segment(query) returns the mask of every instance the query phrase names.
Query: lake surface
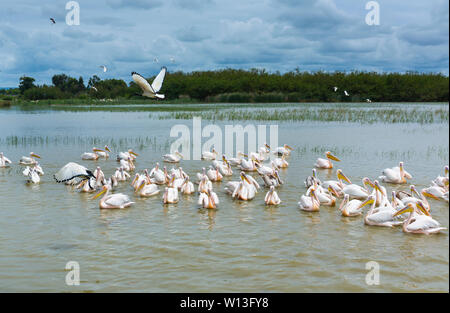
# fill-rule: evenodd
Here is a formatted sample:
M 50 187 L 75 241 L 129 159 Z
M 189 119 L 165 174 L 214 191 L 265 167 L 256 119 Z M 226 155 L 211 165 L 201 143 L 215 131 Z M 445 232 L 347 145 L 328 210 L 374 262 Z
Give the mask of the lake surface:
M 79 193 L 71 187 L 56 183 L 51 176 L 71 160 L 92 169 L 100 165 L 108 178 L 118 166 L 114 153 L 131 148 L 140 154 L 136 163 L 137 171 L 153 168 L 170 149 L 170 144 L 176 139 L 169 136 L 172 125 L 183 124 L 192 129 L 192 120 L 159 119 L 145 111 L 157 112 L 153 108 L 138 107 L 125 111 L 120 108 L 75 108 L 62 107 L 34 110 L 0 109 L 0 151 L 14 162 L 10 168 L 0 170 L 0 291 L 5 292 L 434 292 L 449 292 L 449 243 L 448 230 L 431 236 L 406 234 L 399 228 L 372 227 L 364 225 L 363 217 L 343 218 L 337 208 L 322 206 L 320 212 L 308 213 L 298 210 L 297 203 L 306 190 L 302 182 L 310 174 L 316 159 L 329 150 L 342 159 L 333 170 L 318 171 L 320 180 L 335 179 L 336 169 L 340 168 L 355 183 L 360 184 L 363 177 L 378 178 L 384 168 L 396 166 L 402 160 L 418 190 L 427 187 L 449 162 L 449 121 L 428 124 L 408 123 L 374 123 L 370 124 L 306 121 L 302 122 L 220 121 L 215 122 L 223 130 L 226 124 L 278 125 L 278 144 L 286 143 L 295 148 L 288 160 L 290 167 L 280 173 L 285 184 L 277 190 L 283 204 L 275 207 L 266 207 L 263 200 L 266 190 L 261 189 L 256 198 L 248 202 L 234 201 L 223 191 L 226 181 L 237 179 L 240 170 L 234 169 L 234 176 L 213 185 L 221 201 L 218 210 L 198 210 L 197 195 L 181 196 L 178 205 L 162 205 L 162 194 L 146 199 L 135 196 L 129 182 L 120 184 L 115 191 L 128 194 L 136 204 L 125 210 L 99 210 L 97 200 L 91 200 L 92 194 Z M 30 150 L 42 156 L 40 163 L 45 173 L 39 185 L 27 185 L 18 161 L 22 155 L 28 155 Z M 114 151 L 109 160 L 81 161 L 81 153 L 106 144 Z M 449 203 L 430 200 L 433 217 L 445 227 L 449 227 Z M 80 263 L 81 286 L 67 286 L 65 266 L 70 260 Z M 377 261 L 380 267 L 380 285 L 366 285 L 366 262 Z M 212 162 L 184 160 L 179 164 L 192 177 Z M 389 190 L 408 190 L 408 186 L 383 185 Z M 437 107 L 448 111 L 448 104 L 438 104 Z M 402 104 L 398 106 L 416 107 L 417 104 Z M 274 110 L 277 105 L 263 105 Z M 212 122 L 202 120 L 203 127 Z M 161 114 L 169 110 L 160 107 Z

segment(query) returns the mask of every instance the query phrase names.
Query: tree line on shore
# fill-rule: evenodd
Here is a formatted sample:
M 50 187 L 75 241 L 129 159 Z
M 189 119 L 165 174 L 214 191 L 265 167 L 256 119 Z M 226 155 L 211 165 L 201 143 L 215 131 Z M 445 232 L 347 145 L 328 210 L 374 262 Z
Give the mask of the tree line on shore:
M 369 99 L 373 102 L 424 102 L 449 101 L 449 77 L 441 74 L 411 72 L 403 73 L 349 72 L 301 72 L 297 69 L 283 74 L 278 72 L 270 73 L 265 70 L 255 69 L 247 70 L 225 69 L 216 71 L 176 72 L 167 74 L 161 91 L 166 97 L 166 101 L 180 100 L 206 102 L 359 102 Z M 59 74 L 52 77 L 52 85 L 36 85 L 34 78 L 25 76 L 21 77 L 18 89 L 0 90 L 0 95 L 5 99 L 15 97 L 21 100 L 76 99 L 140 99 L 141 89 L 132 81 L 128 83 L 120 79 L 102 79 L 95 75 L 85 84 L 82 76 L 77 79 L 63 74 Z M 151 83 L 154 77 L 149 77 L 147 81 Z M 345 96 L 344 89 L 349 95 Z

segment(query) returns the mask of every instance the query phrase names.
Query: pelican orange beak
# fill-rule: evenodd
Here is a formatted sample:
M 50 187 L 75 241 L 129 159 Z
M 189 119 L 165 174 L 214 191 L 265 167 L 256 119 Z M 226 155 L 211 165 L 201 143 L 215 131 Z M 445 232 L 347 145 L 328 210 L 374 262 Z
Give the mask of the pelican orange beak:
M 109 152 L 111 152 L 108 146 L 105 146 L 105 150 Z
M 94 200 L 98 198 L 106 192 L 107 188 L 105 187 L 103 188 L 102 189 L 102 190 L 93 197 L 92 200 Z
M 241 154 L 245 157 L 248 158 L 248 155 L 246 154 Z
M 374 187 L 377 191 L 378 191 L 383 195 L 385 196 L 385 194 L 383 190 L 381 188 L 378 182 L 375 182 Z
M 373 199 L 375 198 L 368 198 L 368 199 L 359 205 L 358 209 L 360 209 L 367 205 L 372 204 L 373 204 L 375 200 Z
M 330 153 L 332 152 L 328 152 L 326 155 L 328 159 L 329 159 L 340 162 L 341 160 L 332 154 Z
M 414 208 L 412 204 L 410 202 L 408 205 L 396 212 L 393 216 L 394 217 L 398 216 L 407 212 L 413 212 Z
M 345 181 L 350 184 L 351 184 L 351 181 L 344 175 L 342 171 L 339 171 L 337 174 L 338 179 L 344 180 Z
M 135 151 L 130 151 L 129 153 L 135 156 L 139 156 L 139 154 L 134 152 Z
M 423 203 L 420 201 L 417 202 L 417 207 L 419 208 L 421 212 L 428 216 L 431 216 L 427 209 L 425 208 Z
M 328 191 L 332 194 L 333 194 L 337 197 L 339 198 L 339 196 L 334 188 L 330 185 L 329 184 Z
M 425 196 L 431 198 L 435 200 L 439 200 L 439 198 L 432 194 L 424 190 L 423 189 L 422 194 Z
M 294 150 L 293 149 L 291 146 L 287 145 L 284 146 L 290 150 Z
M 136 190 L 136 192 L 141 190 L 145 185 L 145 180 L 143 180 Z
M 364 179 L 364 183 L 373 188 L 375 188 L 375 186 L 373 182 L 368 178 L 367 177 Z
M 37 158 L 42 158 L 40 156 L 34 153 L 32 153 L 31 156 Z
M 104 150 L 98 148 L 94 148 L 93 151 L 96 152 L 104 152 Z

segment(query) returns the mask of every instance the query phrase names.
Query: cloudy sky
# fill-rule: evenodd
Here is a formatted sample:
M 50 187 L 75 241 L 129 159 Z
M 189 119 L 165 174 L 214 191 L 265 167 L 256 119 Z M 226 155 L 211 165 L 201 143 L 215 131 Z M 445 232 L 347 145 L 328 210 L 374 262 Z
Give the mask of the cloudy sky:
M 131 82 L 130 72 L 136 71 L 146 76 L 153 76 L 163 64 L 171 71 L 187 71 L 232 68 L 264 68 L 270 71 L 286 72 L 298 68 L 302 71 L 331 71 L 340 70 L 441 72 L 448 76 L 449 66 L 449 0 L 378 0 L 380 11 L 380 26 L 366 25 L 366 0 L 95 0 L 80 0 L 80 26 L 66 25 L 66 0 L 0 0 L 0 86 L 17 86 L 20 75 L 34 76 L 38 84 L 51 83 L 52 74 L 63 73 L 76 77 L 83 76 L 86 81 L 95 74 L 103 78 L 120 78 Z M 110 69 L 103 74 L 99 66 L 104 64 Z M 49 21 L 51 16 L 57 21 L 54 25 Z

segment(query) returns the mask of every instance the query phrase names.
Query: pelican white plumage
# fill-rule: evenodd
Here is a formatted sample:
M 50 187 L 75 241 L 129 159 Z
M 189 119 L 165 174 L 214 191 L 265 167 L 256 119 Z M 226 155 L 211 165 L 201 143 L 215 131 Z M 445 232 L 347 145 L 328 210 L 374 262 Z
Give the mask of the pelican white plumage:
M 370 194 L 369 189 L 368 191 L 367 186 L 375 187 L 373 183 L 372 183 L 368 177 L 366 177 L 362 179 L 363 186 L 360 186 L 356 184 L 353 184 L 345 185 L 342 191 L 344 194 L 348 194 L 349 195 L 351 199 L 356 199 L 365 200 Z
M 216 160 L 218 153 L 213 147 L 211 151 L 204 151 L 202 154 L 201 159 L 204 160 L 210 160 L 208 161 Z
M 109 153 L 107 152 L 111 152 L 108 146 L 106 145 L 105 144 L 104 150 L 100 149 L 99 149 L 95 147 L 93 149 L 99 157 L 105 158 L 108 159 L 109 157 Z
M 351 182 L 347 176 L 343 173 L 341 169 L 338 169 L 336 173 L 337 175 L 338 180 L 330 180 L 322 182 L 321 186 L 324 188 L 328 188 L 331 184 L 335 190 L 339 192 L 341 192 L 345 185 L 343 182 L 344 181 L 348 183 L 349 184 L 351 184 Z
M 264 199 L 266 205 L 277 205 L 281 203 L 281 200 L 278 195 L 276 191 L 274 186 L 271 186 Z
M 407 183 L 407 179 L 411 179 L 412 177 L 409 173 L 404 170 L 404 163 L 400 162 L 398 167 L 388 168 L 387 168 L 382 171 L 382 175 L 378 178 L 380 179 L 384 182 L 395 184 L 403 184 Z
M 276 165 L 275 167 L 275 164 L 272 160 L 271 165 L 271 167 L 264 165 L 258 162 L 255 162 L 256 170 L 260 175 L 273 175 L 275 171 L 279 169 Z
M 75 184 L 78 179 L 84 180 L 86 179 L 90 179 L 91 177 L 95 179 L 95 177 L 92 172 L 83 166 L 73 162 L 69 162 L 64 166 L 54 175 L 54 179 L 59 183 L 68 183 Z
M 192 194 L 195 192 L 195 188 L 192 182 L 189 181 L 189 176 L 186 176 L 183 183 L 180 187 L 180 190 L 182 194 L 186 194 L 187 195 Z
M 179 163 L 182 158 L 183 160 L 183 155 L 177 151 L 176 151 L 172 154 L 167 154 L 163 156 L 163 158 L 164 162 L 171 163 Z
M 102 66 L 98 66 L 104 71 L 102 72 L 107 72 L 107 67 L 104 65 L 100 65 Z
M 128 160 L 128 158 L 132 158 L 130 159 L 135 160 L 138 155 L 139 157 L 139 154 L 138 154 L 131 149 L 127 149 L 129 150 L 125 152 L 119 152 L 119 154 L 117 156 L 117 161 L 124 160 Z
M 257 191 L 260 187 L 259 185 L 254 178 L 248 175 L 247 175 L 243 172 L 240 174 L 241 180 L 237 185 L 235 189 L 232 194 L 232 197 L 237 199 L 246 201 L 251 200 L 256 196 Z
M 120 168 L 117 168 L 115 173 L 114 174 L 115 178 L 116 176 L 117 181 L 125 181 L 129 179 L 130 178 L 130 174 L 129 173 L 125 171 L 123 167 L 118 167 Z
M 211 190 L 213 189 L 209 189 L 205 192 L 203 192 L 199 194 L 198 202 L 197 202 L 200 207 L 207 209 L 215 209 L 217 208 L 217 204 L 219 204 L 219 199 L 216 193 Z
M 278 170 L 276 170 L 273 175 L 269 175 L 265 174 L 266 175 L 261 175 L 261 177 L 263 180 L 264 184 L 266 187 L 270 187 L 272 186 L 277 187 L 283 184 L 284 183 L 280 178 Z
M 198 192 L 204 192 L 204 193 L 208 190 L 212 188 L 212 184 L 211 182 L 205 174 L 200 181 L 198 187 Z
M 135 170 L 135 166 L 131 157 L 128 157 L 128 159 L 121 159 L 120 162 L 120 166 L 126 171 L 130 172 Z
M 446 230 L 446 228 L 441 226 L 437 221 L 433 219 L 429 213 L 420 201 L 416 204 L 420 214 L 414 214 L 415 208 L 411 203 L 396 212 L 393 216 L 397 216 L 409 212 L 409 216 L 402 226 L 404 232 L 408 233 L 412 233 L 429 234 L 438 233 L 443 230 Z
M 308 176 L 304 182 L 306 188 L 308 188 L 312 186 L 316 181 L 317 185 L 321 185 L 321 182 L 319 178 L 318 180 L 317 173 L 316 169 L 312 169 L 312 176 Z
M 81 159 L 84 160 L 98 160 L 99 156 L 100 157 L 99 153 L 102 152 L 106 152 L 102 150 L 94 147 L 92 150 L 94 152 L 86 152 L 81 155 Z
M 437 185 L 433 185 L 424 189 L 423 188 L 424 195 L 436 200 L 443 200 L 447 202 L 449 202 L 449 191 L 444 188 Z
M 12 164 L 11 160 L 10 160 L 6 157 L 5 157 L 3 152 L 0 152 L 0 168 L 4 168 L 9 166 L 9 164 Z
M 237 153 L 237 157 L 235 158 L 229 158 L 228 160 L 231 166 L 237 166 L 241 164 L 243 156 L 244 157 L 248 157 L 247 155 L 239 151 Z
M 395 215 L 396 211 L 392 206 L 382 206 L 376 207 L 377 202 L 374 195 L 370 195 L 367 200 L 360 204 L 357 209 L 358 210 L 362 209 L 365 205 L 372 204 L 370 209 L 364 218 L 364 224 L 371 226 L 376 226 L 391 227 L 400 225 L 404 222 L 400 220 L 399 221 Z
M 26 175 L 28 179 L 27 182 L 28 183 L 36 184 L 40 183 L 40 179 L 39 175 L 36 170 L 35 168 L 30 168 L 27 175 Z
M 147 180 L 142 180 L 135 190 L 135 192 L 141 196 L 142 197 L 148 197 L 153 196 L 159 194 L 160 191 L 157 185 L 155 184 L 150 183 L 149 185 L 146 181 Z
M 280 156 L 285 155 L 285 156 L 290 155 L 290 154 L 293 149 L 292 147 L 286 144 L 282 145 L 284 146 L 278 147 L 272 152 L 275 154 Z
M 219 170 L 220 174 L 222 174 L 222 176 L 232 176 L 233 172 L 231 166 L 231 165 L 226 158 L 224 154 L 222 157 L 222 161 L 216 161 L 218 160 L 213 161 L 213 167 Z
M 104 195 L 100 201 L 99 205 L 100 209 L 121 209 L 126 208 L 135 203 L 131 201 L 130 200 L 129 196 L 121 193 L 113 194 L 109 194 L 111 189 L 110 185 L 106 185 L 102 187 L 101 191 L 92 198 L 93 200 L 98 198 L 99 197 L 104 194 Z
M 310 189 L 310 194 L 309 196 L 305 195 L 302 195 L 299 202 L 298 201 L 298 205 L 301 210 L 308 211 L 312 212 L 321 210 L 320 209 L 320 202 L 318 198 L 314 189 Z
M 279 158 L 277 158 L 273 160 L 274 165 L 278 168 L 287 168 L 289 165 L 285 158 L 285 155 L 283 155 Z
M 223 177 L 223 176 L 219 171 L 217 168 L 213 168 L 211 165 L 210 167 L 206 173 L 206 176 L 207 174 L 209 180 L 213 182 L 217 182 L 222 181 Z
M 350 201 L 350 195 L 346 194 L 339 208 L 340 211 L 343 216 L 349 217 L 358 216 L 362 214 L 362 206 L 361 208 L 362 201 L 360 200 L 354 199 Z
M 251 159 L 242 159 L 240 164 L 239 167 L 241 170 L 246 171 L 256 171 L 257 169 L 256 163 L 257 161 L 253 158 L 249 158 Z
M 317 160 L 314 166 L 317 168 L 322 169 L 329 169 L 333 168 L 333 164 L 331 161 L 331 160 L 338 161 L 339 163 L 340 159 L 335 156 L 329 151 L 328 150 L 325 154 L 327 159 L 319 158 Z
M 79 191 L 87 193 L 91 193 L 96 191 L 95 184 L 95 179 L 91 177 L 90 179 L 86 179 L 81 181 L 76 187 L 76 189 L 82 189 Z
M 36 158 L 41 158 L 41 157 L 33 152 L 30 152 L 30 156 L 28 157 L 24 156 L 23 155 L 19 161 L 19 164 L 24 165 L 33 165 L 37 164 L 37 160 L 33 159 Z
M 162 86 L 165 76 L 167 69 L 166 67 L 162 67 L 162 68 L 158 75 L 156 76 L 151 85 L 148 82 L 144 77 L 139 74 L 135 72 L 131 73 L 133 81 L 142 89 L 143 93 L 142 96 L 148 97 L 151 98 L 156 98 L 163 99 L 166 97 L 162 94 L 158 94 Z
M 449 185 L 449 167 L 448 165 L 444 167 L 444 176 L 440 176 L 440 174 L 435 180 L 434 178 L 433 183 L 441 187 L 446 188 L 448 189 Z M 1 166 L 1 160 L 0 161 L 0 168 Z M 1 158 L 1 154 L 0 157 Z
M 163 197 L 163 203 L 166 204 L 171 204 L 178 203 L 179 199 L 178 194 L 178 189 L 173 187 L 165 187 L 165 191 Z

